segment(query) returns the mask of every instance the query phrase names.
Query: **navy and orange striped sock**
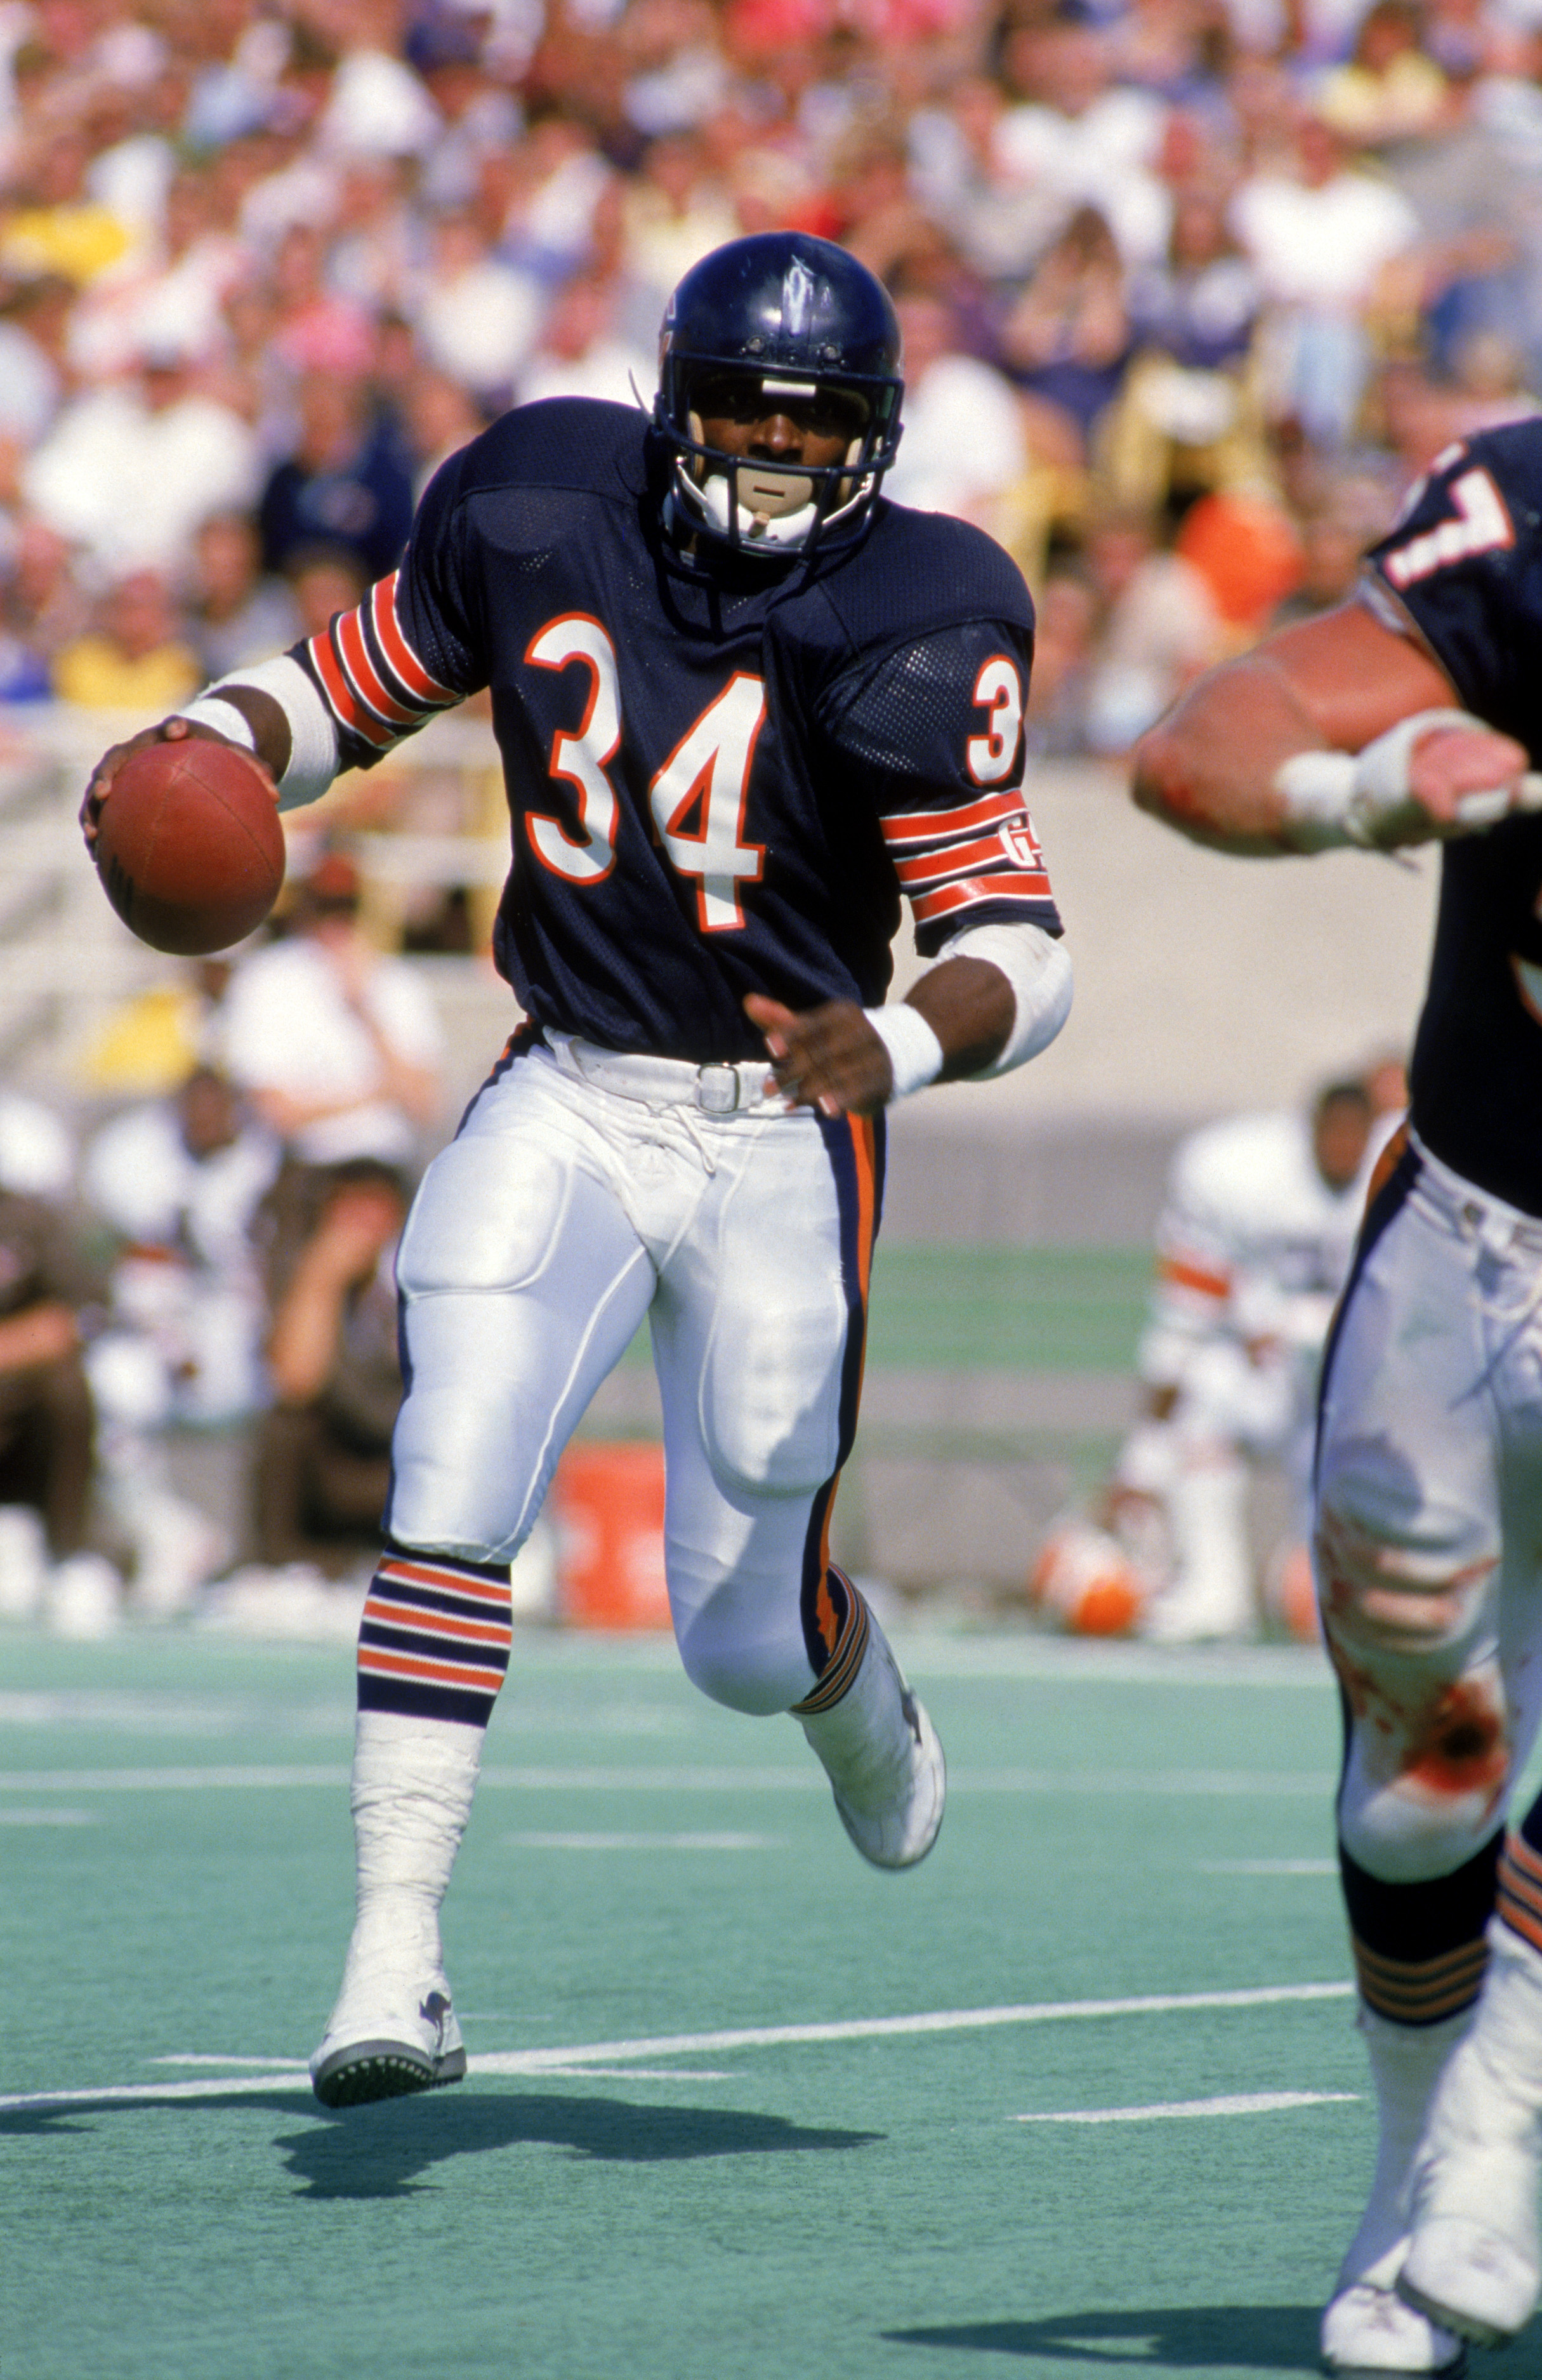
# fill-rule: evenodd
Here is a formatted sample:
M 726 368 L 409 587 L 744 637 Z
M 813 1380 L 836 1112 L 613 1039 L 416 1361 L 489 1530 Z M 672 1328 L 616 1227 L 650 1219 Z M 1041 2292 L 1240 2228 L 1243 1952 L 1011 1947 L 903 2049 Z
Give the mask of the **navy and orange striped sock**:
M 1478 1998 L 1488 1956 L 1485 1934 L 1499 1888 L 1503 1830 L 1499 1831 L 1475 1855 L 1449 1876 L 1408 1883 L 1390 1883 L 1370 1876 L 1340 1844 L 1341 1874 L 1361 1994 L 1369 2007 L 1392 2022 L 1414 2027 L 1434 2024 L 1461 2012 Z
M 1542 1951 L 1542 1795 L 1525 1815 L 1519 1831 L 1509 1838 L 1500 1864 L 1498 1910 L 1502 1920 L 1534 1949 Z
M 478 1563 L 388 1543 L 373 1576 L 361 1621 L 358 1654 L 358 1708 L 485 1728 L 507 1669 L 512 1634 L 509 1565 Z
M 868 1647 L 871 1625 L 867 1603 L 855 1585 L 832 1565 L 826 1566 L 812 1597 L 806 1597 L 804 1637 L 819 1680 L 811 1694 L 792 1707 L 794 1717 L 807 1718 L 829 1711 L 845 1696 L 856 1679 Z

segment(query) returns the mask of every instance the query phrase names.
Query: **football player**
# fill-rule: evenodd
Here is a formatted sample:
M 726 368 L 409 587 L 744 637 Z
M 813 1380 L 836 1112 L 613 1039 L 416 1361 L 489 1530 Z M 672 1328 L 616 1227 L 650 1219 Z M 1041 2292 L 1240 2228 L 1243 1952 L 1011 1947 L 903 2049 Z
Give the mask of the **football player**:
M 1361 1085 L 1348 1080 L 1326 1085 L 1308 1116 L 1294 1110 L 1227 1118 L 1189 1135 L 1176 1150 L 1157 1232 L 1157 1274 L 1137 1359 L 1146 1409 L 1122 1448 L 1112 1497 L 1149 1498 L 1167 1519 L 1171 1563 L 1141 1625 L 1147 1637 L 1170 1643 L 1250 1635 L 1257 1624 L 1246 1508 L 1248 1457 L 1277 1457 L 1288 1481 L 1292 1544 L 1303 1539 L 1311 1458 L 1313 1388 L 1336 1293 L 1346 1273 L 1364 1194 L 1372 1108 Z
M 257 751 L 286 805 L 318 796 L 339 769 L 368 765 L 440 710 L 488 686 L 511 807 L 514 861 L 499 913 L 495 953 L 527 1016 L 420 1188 L 398 1262 L 407 1392 L 395 1436 L 386 1546 L 361 1625 L 354 1775 L 358 1910 L 339 1998 L 311 2066 L 318 2095 L 336 2106 L 455 2080 L 466 2062 L 442 1962 L 437 1912 L 471 1801 L 484 1729 L 510 1653 L 508 1565 L 533 1523 L 558 1456 L 599 1383 L 649 1318 L 665 1417 L 667 1582 L 684 1666 L 709 1695 L 750 1714 L 792 1710 L 830 1776 L 840 1816 L 865 1857 L 896 1869 L 926 1855 L 943 1815 L 943 1755 L 862 1597 L 828 1557 L 831 1505 L 855 1428 L 871 1253 L 882 1198 L 884 1105 L 934 1079 L 997 1075 L 1045 1047 L 1068 1012 L 1070 966 L 1022 788 L 1032 611 L 1018 571 L 986 536 L 951 518 L 905 512 L 880 493 L 901 431 L 899 332 L 882 285 L 834 245 L 782 232 L 735 240 L 694 266 L 667 308 L 653 415 L 590 400 L 553 400 L 513 411 L 443 466 L 425 494 L 401 568 L 286 657 L 237 673 L 152 735 L 213 733 Z M 902 1003 L 883 1004 L 903 891 L 929 967 Z M 89 832 L 126 747 L 99 764 L 83 811 Z
M 1322 2354 L 1330 2371 L 1442 2372 L 1460 2360 L 1463 2339 L 1497 2344 L 1523 2326 L 1539 2297 L 1538 2159 L 1542 2123 L 1542 1801 L 1505 1837 L 1505 1807 L 1536 1730 L 1542 1677 L 1542 823 L 1541 674 L 1530 638 L 1542 625 L 1542 423 L 1524 422 L 1447 450 L 1412 493 L 1398 528 L 1373 551 L 1358 597 L 1202 678 L 1136 750 L 1136 801 L 1191 836 L 1232 852 L 1269 855 L 1442 843 L 1441 890 L 1431 972 L 1413 1062 L 1411 1123 L 1384 1153 L 1324 1366 L 1317 1470 L 1315 1552 L 1325 1633 L 1343 1689 L 1348 1740 L 1339 1807 L 1342 1873 L 1381 2128 L 1373 2190 L 1323 2320 Z

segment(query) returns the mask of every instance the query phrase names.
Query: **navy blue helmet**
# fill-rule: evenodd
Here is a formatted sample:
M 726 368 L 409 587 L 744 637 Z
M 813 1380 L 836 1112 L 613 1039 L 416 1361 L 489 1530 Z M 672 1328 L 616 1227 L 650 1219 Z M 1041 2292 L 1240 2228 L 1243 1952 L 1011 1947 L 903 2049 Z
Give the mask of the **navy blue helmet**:
M 671 524 L 680 538 L 704 538 L 773 559 L 809 550 L 831 531 L 848 532 L 864 521 L 900 437 L 901 337 L 892 305 L 878 278 L 846 251 L 831 242 L 793 231 L 743 237 L 718 249 L 690 268 L 670 299 L 662 326 L 654 425 L 674 454 Z M 732 456 L 704 443 L 702 418 L 756 419 L 776 410 L 780 399 L 812 429 L 845 437 L 845 454 L 828 467 Z

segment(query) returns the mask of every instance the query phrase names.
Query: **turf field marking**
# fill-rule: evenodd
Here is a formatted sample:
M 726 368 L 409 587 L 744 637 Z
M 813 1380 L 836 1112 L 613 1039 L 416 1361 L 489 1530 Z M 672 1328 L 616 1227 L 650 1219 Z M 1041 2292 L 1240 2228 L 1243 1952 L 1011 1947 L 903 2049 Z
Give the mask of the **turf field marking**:
M 88 1826 L 99 1822 L 98 1813 L 64 1808 L 37 1808 L 18 1807 L 0 1810 L 0 1826 L 25 1827 L 51 1827 L 61 1828 Z
M 1339 1862 L 1330 1858 L 1262 1858 L 1199 1861 L 1196 1863 L 1197 1872 L 1222 1875 L 1338 1876 Z
M 467 2062 L 471 2074 L 497 2076 L 592 2072 L 601 2068 L 623 2067 L 630 2073 L 634 2060 L 712 2051 L 959 2032 L 1022 2024 L 1342 2000 L 1353 1997 L 1354 1986 L 1348 1980 L 1121 1998 L 1020 2004 L 920 2012 L 905 2016 L 735 2029 L 471 2055 Z M 256 2075 L 237 2073 L 226 2078 L 0 2095 L 0 2110 L 187 2099 L 282 2091 L 309 2081 L 309 2068 L 298 2063 Z
M 1190 2101 L 1158 2103 L 1124 2107 L 1022 2114 L 1011 2119 L 1024 2124 L 1110 2124 L 1176 2119 L 1196 2119 L 1251 2115 L 1322 2105 L 1358 2103 L 1363 2095 L 1351 2093 L 1281 2092 L 1223 2095 Z
M 126 1768 L 0 1772 L 0 1790 L 95 1791 L 199 1791 L 225 1788 L 346 1787 L 352 1775 L 348 1765 L 309 1766 L 278 1765 L 273 1767 Z
M 953 1787 L 965 1793 L 1130 1797 L 1324 1797 L 1331 1791 L 1331 1777 L 1325 1772 L 1176 1771 L 1172 1772 L 970 1770 L 966 1767 L 951 1776 Z M 481 1771 L 482 1790 L 572 1792 L 580 1791 L 729 1792 L 786 1791 L 825 1793 L 828 1779 L 816 1763 L 803 1767 L 769 1768 L 722 1767 L 605 1767 L 493 1768 Z M 277 1764 L 237 1767 L 187 1767 L 0 1771 L 0 1791 L 119 1791 L 346 1788 L 351 1773 L 347 1765 Z
M 558 2077 L 567 2076 L 577 2079 L 613 2079 L 633 2082 L 724 2082 L 742 2079 L 731 2070 L 705 2070 L 584 2065 L 551 2067 L 543 2070 L 543 2074 Z
M 776 1839 L 759 1834 L 741 1833 L 542 1832 L 527 1830 L 508 1833 L 502 1838 L 504 1844 L 531 1849 L 586 1852 L 674 1851 L 688 1852 L 741 1852 L 785 1848 Z
M 275 2070 L 287 2073 L 294 2070 L 295 2062 L 292 2057 L 285 2058 L 212 2055 L 188 2053 L 156 2056 L 145 2062 L 155 2067 L 209 2068 L 218 2070 Z
M 645 2057 L 968 2031 L 1024 2024 L 1205 2010 L 1237 2009 L 1350 1998 L 1355 1987 L 1347 1981 L 1184 1994 L 1149 1995 L 1125 1998 L 1002 2005 L 998 2007 L 929 2011 L 905 2016 L 745 2028 L 593 2044 L 583 2049 L 557 2048 L 487 2053 L 467 2061 L 472 2070 L 492 2074 L 537 2072 L 559 2062 L 571 2066 Z

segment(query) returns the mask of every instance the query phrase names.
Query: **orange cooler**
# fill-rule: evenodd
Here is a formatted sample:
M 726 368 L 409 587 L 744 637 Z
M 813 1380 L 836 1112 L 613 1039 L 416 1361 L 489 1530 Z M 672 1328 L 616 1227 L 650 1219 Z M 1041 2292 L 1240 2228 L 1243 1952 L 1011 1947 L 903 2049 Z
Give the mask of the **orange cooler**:
M 560 1461 L 552 1486 L 550 1508 L 557 1540 L 559 1619 L 567 1625 L 605 1630 L 652 1630 L 671 1627 L 663 1560 L 664 1472 L 662 1446 L 648 1442 L 571 1442 Z

